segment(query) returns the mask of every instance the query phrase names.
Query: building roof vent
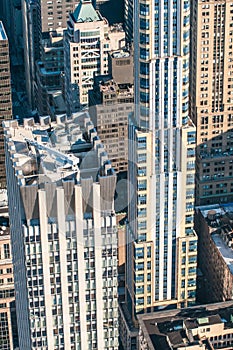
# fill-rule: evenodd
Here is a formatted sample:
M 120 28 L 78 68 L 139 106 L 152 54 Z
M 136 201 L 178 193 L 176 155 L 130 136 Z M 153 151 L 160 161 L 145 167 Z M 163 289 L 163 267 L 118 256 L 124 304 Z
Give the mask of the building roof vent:
M 197 321 L 199 325 L 209 324 L 209 318 L 207 317 L 203 317 L 201 318 L 197 318 Z
M 214 210 L 209 210 L 207 214 L 207 218 L 211 221 L 216 219 L 216 211 Z

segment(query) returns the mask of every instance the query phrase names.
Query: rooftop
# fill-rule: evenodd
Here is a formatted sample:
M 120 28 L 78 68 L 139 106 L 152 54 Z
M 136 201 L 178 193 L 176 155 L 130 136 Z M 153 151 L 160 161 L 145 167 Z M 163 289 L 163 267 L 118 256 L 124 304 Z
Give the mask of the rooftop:
M 7 36 L 3 25 L 2 21 L 0 21 L 0 40 L 7 40 Z
M 66 105 L 64 100 L 63 95 L 61 90 L 49 90 L 48 93 L 52 101 L 50 107 L 51 108 L 55 111 L 60 114 L 61 113 L 65 113 L 66 109 Z
M 1 190 L 0 193 L 0 240 L 2 240 L 9 239 L 10 237 L 9 218 L 8 207 L 7 193 L 6 190 Z
M 7 217 L 6 219 L 6 224 L 5 226 L 3 222 L 3 225 L 0 221 L 0 241 L 5 240 L 7 237 L 9 240 L 10 236 L 10 234 L 9 221 Z M 1 216 L 0 218 L 1 220 Z
M 94 77 L 94 83 L 95 87 L 99 86 L 99 91 L 100 91 L 105 94 L 114 93 L 118 96 L 116 97 L 128 96 L 133 97 L 134 95 L 134 89 L 132 85 L 133 84 L 128 83 L 120 84 L 115 81 L 111 75 L 99 75 Z
M 233 274 L 233 203 L 229 203 L 225 204 L 221 204 L 202 206 L 196 207 L 196 210 L 199 210 L 204 218 L 209 228 L 209 231 L 214 242 L 219 251 L 232 274 Z
M 51 49 L 55 49 L 63 47 L 63 33 L 64 29 L 56 29 L 58 30 L 54 31 L 48 33 L 49 37 L 47 38 L 42 39 L 42 45 L 44 49 L 48 48 Z
M 112 175 L 114 172 L 109 161 L 103 145 L 100 140 L 87 112 L 81 112 L 72 115 L 70 119 L 64 114 L 56 116 L 56 122 L 51 122 L 50 117 L 40 117 L 40 124 L 36 124 L 33 118 L 24 119 L 24 125 L 20 126 L 16 120 L 8 121 L 4 121 L 4 132 L 15 171 L 20 186 L 25 186 L 38 185 L 49 182 L 56 182 L 62 179 L 73 179 L 79 182 L 80 178 L 88 178 L 92 177 L 94 181 L 100 176 Z
M 132 86 L 129 84 L 117 84 L 114 80 L 110 80 L 106 82 L 100 84 L 100 91 L 102 91 L 104 93 L 113 93 L 115 92 L 119 97 L 122 96 L 133 96 L 134 91 Z
M 91 0 L 80 0 L 79 4 L 78 4 L 73 13 L 72 16 L 76 23 L 91 22 L 101 21 L 102 19 L 100 15 L 94 8 L 92 4 Z
M 215 335 L 213 329 L 211 332 L 211 326 L 215 325 L 219 325 L 218 332 L 220 332 L 220 327 L 222 330 L 233 329 L 233 301 L 227 302 L 193 307 L 185 309 L 170 310 L 148 314 L 138 315 L 139 325 L 141 330 L 139 334 L 139 339 L 142 335 L 149 345 L 149 349 L 166 350 L 186 348 L 205 349 L 213 349 L 208 338 Z
M 113 32 L 111 33 L 116 32 L 114 33 L 120 32 L 124 32 L 123 25 L 122 23 L 115 23 L 117 24 L 113 24 L 110 28 L 110 32 Z
M 113 58 L 119 58 L 117 59 L 121 58 L 125 58 L 130 57 L 130 52 L 126 50 L 115 50 L 117 51 L 113 51 L 111 54 Z

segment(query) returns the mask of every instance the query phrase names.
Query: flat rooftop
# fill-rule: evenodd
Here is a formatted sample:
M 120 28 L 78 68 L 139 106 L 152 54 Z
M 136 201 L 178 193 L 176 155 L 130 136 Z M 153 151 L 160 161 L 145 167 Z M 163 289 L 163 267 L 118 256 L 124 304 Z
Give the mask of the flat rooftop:
M 2 21 L 0 21 L 0 40 L 7 40 L 7 36 L 3 25 Z
M 124 32 L 123 25 L 122 23 L 117 23 L 113 24 L 110 28 L 110 32 Z
M 4 121 L 4 132 L 11 158 L 15 171 L 20 186 L 29 186 L 49 182 L 56 182 L 62 179 L 74 179 L 79 182 L 80 178 L 93 178 L 95 182 L 98 176 L 103 176 L 112 175 L 114 172 L 109 161 L 103 145 L 100 140 L 87 112 L 74 113 L 70 119 L 64 114 L 56 116 L 56 122 L 51 122 L 50 117 L 40 117 L 40 124 L 35 123 L 33 118 L 24 119 L 24 126 L 20 126 L 16 120 Z
M 196 211 L 200 211 L 207 224 L 209 228 L 209 232 L 211 233 L 211 237 L 219 251 L 230 271 L 233 275 L 233 203 L 228 203 L 226 204 L 220 204 L 201 206 L 196 207 Z
M 233 252 L 232 248 L 228 247 L 219 234 L 214 234 L 214 232 L 211 236 L 215 244 L 222 256 L 231 273 L 232 275 L 233 273 Z
M 117 59 L 121 58 L 125 58 L 130 57 L 130 52 L 125 50 L 115 50 L 117 51 L 113 51 L 111 54 L 113 58 L 119 58 Z
M 108 80 L 110 81 L 105 81 L 105 82 L 100 84 L 100 91 L 106 94 L 107 93 L 113 93 L 113 92 L 117 93 L 117 97 L 127 96 L 131 96 L 133 97 L 134 92 L 134 88 L 129 84 L 118 84 L 113 80 Z
M 210 327 L 213 325 L 218 325 L 224 329 L 233 329 L 233 303 L 231 300 L 230 302 L 226 302 L 193 307 L 184 309 L 161 311 L 149 314 L 138 315 L 139 325 L 143 333 L 144 339 L 146 339 L 150 349 L 165 350 L 177 349 L 196 346 L 195 349 L 212 349 L 208 340 L 208 333 L 204 335 L 203 327 Z M 213 332 L 210 336 L 214 336 Z

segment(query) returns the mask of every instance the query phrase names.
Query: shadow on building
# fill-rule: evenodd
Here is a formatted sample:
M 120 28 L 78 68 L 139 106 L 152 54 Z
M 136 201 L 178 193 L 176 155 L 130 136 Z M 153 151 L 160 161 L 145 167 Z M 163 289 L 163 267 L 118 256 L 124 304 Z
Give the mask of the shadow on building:
M 221 131 L 223 120 L 219 119 L 218 122 L 212 124 L 213 131 L 211 132 L 217 135 L 208 140 L 203 137 L 204 142 L 198 145 L 196 149 L 196 205 L 202 205 L 233 202 L 233 129 L 230 129 L 222 134 Z M 232 122 L 232 128 L 233 126 L 233 114 L 232 119 L 227 121 L 229 128 Z M 201 128 L 205 128 L 205 124 Z
M 230 125 L 233 121 L 233 116 L 227 116 L 228 120 L 224 120 L 224 117 L 220 115 L 219 118 L 209 117 L 206 121 L 203 117 L 200 127 L 203 143 L 197 145 L 196 152 L 196 199 L 195 222 L 195 230 L 198 236 L 198 262 L 197 285 L 197 303 L 205 303 L 226 301 L 232 299 L 233 275 L 233 246 L 232 242 L 233 222 L 233 191 L 233 130 Z M 211 119 L 212 123 L 212 134 L 215 136 L 207 140 L 206 130 Z M 221 132 L 224 126 L 229 128 L 226 132 Z
M 98 8 L 103 17 L 107 18 L 108 21 L 110 25 L 114 24 L 115 23 L 123 23 L 124 19 L 124 0 L 111 0 L 107 1 L 101 1 L 98 3 L 97 1 L 97 10 Z

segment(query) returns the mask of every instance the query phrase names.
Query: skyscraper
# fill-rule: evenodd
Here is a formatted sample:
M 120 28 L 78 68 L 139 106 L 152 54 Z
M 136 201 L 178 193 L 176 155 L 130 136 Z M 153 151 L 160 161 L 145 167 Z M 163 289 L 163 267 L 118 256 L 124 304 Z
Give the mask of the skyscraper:
M 40 115 L 50 115 L 50 99 L 53 94 L 61 90 L 62 87 L 61 74 L 64 70 L 64 60 L 63 37 L 63 30 L 59 31 L 54 31 L 49 33 L 49 38 L 42 40 L 41 45 L 41 58 L 36 64 L 36 77 L 35 92 L 36 104 L 38 111 Z
M 115 30 L 112 32 L 106 19 L 102 17 L 100 13 L 94 9 L 91 0 L 80 0 L 79 4 L 75 9 L 74 13 L 70 14 L 66 34 L 65 32 L 64 51 L 65 83 L 66 87 L 66 101 L 68 113 L 75 112 L 81 108 L 88 105 L 88 90 L 92 89 L 93 85 L 93 80 L 94 74 L 108 74 L 108 52 L 118 48 L 125 36 L 121 26 L 119 31 Z
M 232 131 L 233 123 L 233 59 L 232 55 L 233 43 L 233 32 L 232 28 L 233 12 L 233 3 L 227 0 L 210 2 L 198 0 L 192 2 L 192 43 L 191 47 L 192 51 L 190 97 L 191 95 L 191 115 L 197 127 L 197 175 L 196 200 L 198 204 L 207 204 L 233 201 L 233 185 L 232 181 L 233 171 L 233 163 L 232 159 L 233 151 L 233 135 Z
M 32 1 L 24 0 L 22 2 L 22 17 L 23 35 L 24 57 L 24 62 L 25 78 L 27 95 L 30 107 L 33 109 L 35 108 L 34 94 L 35 74 L 35 65 L 36 61 L 40 59 L 40 51 L 41 29 L 40 4 L 38 0 Z
M 10 119 L 12 118 L 12 109 L 11 86 L 10 62 L 9 52 L 9 48 L 8 39 L 2 22 L 0 20 L 0 188 L 5 188 L 6 186 L 5 160 L 4 147 L 4 141 L 2 125 L 1 124 L 3 120 Z
M 55 31 L 59 28 L 66 28 L 66 23 L 70 12 L 72 12 L 79 1 L 75 0 L 57 0 L 59 1 L 52 0 L 48 1 L 38 0 L 22 0 L 23 36 L 24 34 L 24 56 L 25 74 L 27 94 L 31 108 L 36 108 L 34 99 L 35 97 L 34 86 L 36 77 L 35 76 L 35 62 L 40 59 L 41 49 L 41 41 L 42 37 L 47 37 L 47 33 L 51 31 Z
M 129 189 L 129 208 L 127 234 L 127 274 L 126 278 L 127 288 L 127 300 L 132 309 L 136 313 L 155 309 L 161 306 L 171 305 L 181 307 L 195 303 L 197 250 L 197 238 L 193 229 L 195 162 L 195 127 L 189 117 L 189 66 L 190 22 L 190 2 L 186 0 L 179 1 L 137 0 L 134 4 L 134 41 L 135 63 L 135 114 L 131 121 L 131 126 L 129 132 L 129 178 L 131 182 Z
M 109 61 L 110 75 L 105 75 L 95 76 L 94 79 L 93 90 L 89 90 L 89 110 L 92 120 L 98 131 L 98 134 L 105 146 L 113 167 L 117 173 L 127 171 L 128 167 L 128 114 L 133 111 L 134 104 L 133 75 L 133 58 L 129 51 L 123 50 L 112 51 L 109 57 Z
M 126 35 L 126 42 L 130 44 L 133 40 L 133 34 L 134 30 L 133 25 L 133 9 L 134 4 L 133 0 L 125 0 L 124 5 L 124 24 Z
M 1 213 L 0 222 L 1 220 L 0 229 L 0 348 L 3 350 L 12 350 L 15 348 L 14 345 L 15 329 L 15 321 L 16 317 L 15 312 L 15 307 L 14 303 L 15 299 L 14 287 L 13 272 L 12 260 L 11 247 L 10 236 L 9 221 L 7 217 L 3 217 Z M 7 207 L 1 207 L 1 211 L 6 211 L 2 214 L 8 215 L 7 211 Z
M 115 213 L 113 208 L 116 177 L 103 146 L 100 141 L 87 113 L 83 113 L 67 119 L 65 115 L 58 117 L 57 122 L 52 123 L 49 117 L 40 118 L 40 125 L 35 125 L 33 119 L 24 120 L 24 127 L 19 127 L 17 121 L 4 122 L 7 165 L 10 221 L 15 282 L 19 345 L 20 349 L 29 350 L 55 350 L 118 349 L 117 260 L 117 230 Z
M 74 11 L 75 7 L 79 2 L 79 0 L 66 0 L 54 1 L 56 0 L 49 1 L 45 1 L 39 0 L 41 9 L 41 23 L 42 33 L 53 31 L 59 28 L 66 28 L 69 15 L 69 13 Z

